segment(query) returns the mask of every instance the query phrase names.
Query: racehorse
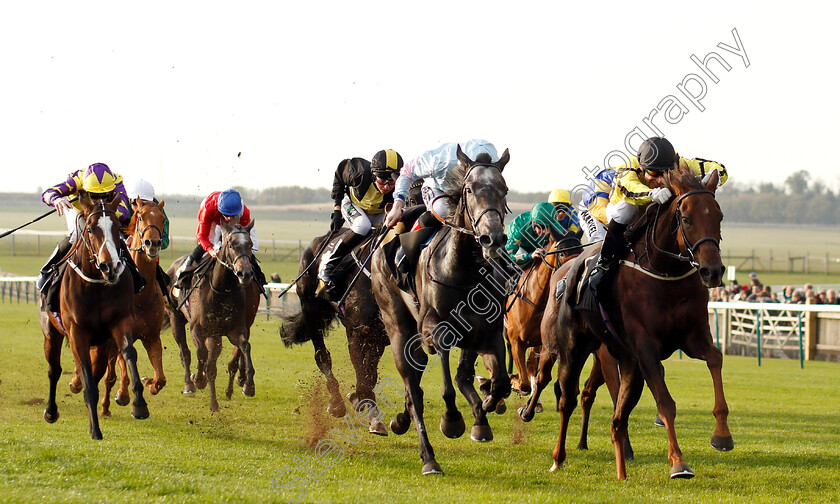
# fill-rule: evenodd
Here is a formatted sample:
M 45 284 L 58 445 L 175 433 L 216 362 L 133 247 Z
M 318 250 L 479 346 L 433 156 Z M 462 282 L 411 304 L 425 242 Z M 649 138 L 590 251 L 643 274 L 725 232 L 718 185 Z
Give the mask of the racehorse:
M 452 189 L 446 196 L 455 206 L 453 217 L 436 215 L 444 224 L 420 255 L 414 277 L 417 298 L 399 289 L 395 278 L 389 269 L 383 248 L 378 250 L 373 255 L 372 274 L 373 289 L 389 337 L 397 368 L 404 380 L 406 392 L 405 410 L 391 420 L 391 430 L 397 434 L 405 434 L 413 418 L 418 433 L 423 474 L 443 473 L 429 442 L 423 417 L 423 393 L 419 382 L 428 363 L 427 351 L 438 354 L 443 375 L 443 398 L 447 406 L 439 424 L 443 435 L 455 439 L 465 432 L 464 418 L 457 409 L 449 364 L 449 352 L 455 346 L 462 348 L 455 381 L 472 408 L 475 419 L 470 438 L 477 441 L 491 441 L 492 433 L 486 417 L 510 391 L 510 380 L 505 367 L 505 348 L 502 332 L 505 288 L 494 274 L 495 262 L 504 246 L 504 217 L 507 188 L 501 172 L 509 160 L 508 150 L 494 163 L 487 154 L 480 154 L 474 162 L 457 147 L 458 165 L 449 171 L 444 186 Z M 480 354 L 492 375 L 490 393 L 483 401 L 474 388 L 475 362 Z
M 179 347 L 181 361 L 185 372 L 185 393 L 194 393 L 196 388 L 203 389 L 209 382 L 210 400 L 210 410 L 214 412 L 219 409 L 216 393 L 217 360 L 222 349 L 222 336 L 226 336 L 234 347 L 232 360 L 228 363 L 229 380 L 226 390 L 226 398 L 231 399 L 233 391 L 233 382 L 240 365 L 240 358 L 244 359 L 245 371 L 243 393 L 250 397 L 255 395 L 253 363 L 251 357 L 250 328 L 254 321 L 259 304 L 260 288 L 254 280 L 252 241 L 249 234 L 254 224 L 253 220 L 248 226 L 221 224 L 221 245 L 215 258 L 207 255 L 192 276 L 190 286 L 185 288 L 186 292 L 172 292 L 166 308 L 174 338 Z M 195 374 L 190 374 L 191 356 L 186 340 L 186 323 L 190 323 L 190 333 L 195 346 L 198 360 Z M 166 272 L 174 283 L 178 267 L 187 256 L 183 256 L 174 262 Z
M 134 282 L 119 254 L 119 223 L 116 213 L 122 198 L 118 195 L 108 203 L 103 200 L 91 201 L 85 196 L 79 199 L 82 209 L 77 221 L 77 235 L 66 264 L 72 271 L 65 271 L 61 278 L 59 298 L 59 317 L 49 312 L 42 296 L 39 305 L 39 321 L 45 337 L 44 348 L 49 367 L 50 391 L 44 417 L 50 424 L 58 420 L 59 414 L 55 399 L 57 383 L 61 375 L 61 343 L 66 335 L 69 341 L 84 390 L 84 399 L 88 409 L 90 433 L 93 439 L 103 439 L 96 412 L 99 396 L 98 383 L 105 374 L 112 345 L 119 349 L 127 363 L 132 377 L 134 398 L 131 413 L 137 419 L 147 418 L 149 414 L 136 364 L 137 354 L 133 346 L 131 326 L 134 315 Z
M 317 252 L 328 247 L 327 240 L 335 241 L 341 237 L 328 234 L 314 239 L 301 256 L 300 270 L 303 274 L 296 283 L 296 290 L 301 306 L 301 311 L 284 317 L 280 330 L 282 340 L 288 346 L 311 341 L 315 351 L 315 363 L 326 378 L 330 399 L 327 410 L 332 416 L 341 417 L 347 412 L 337 379 L 333 376 L 331 355 L 324 342 L 325 333 L 336 316 L 345 328 L 350 357 L 356 373 L 356 390 L 347 396 L 354 408 L 360 404 L 374 409 L 375 397 L 374 388 L 377 384 L 378 374 L 377 367 L 389 341 L 371 287 L 369 272 L 360 275 L 345 299 L 343 310 L 339 310 L 337 304 L 317 295 L 316 291 L 318 287 L 317 266 L 311 267 L 312 262 L 320 260 Z M 367 248 L 364 254 L 359 254 L 360 248 L 347 256 L 337 268 L 342 272 L 335 288 L 338 292 L 345 292 L 351 279 L 357 275 L 364 260 L 371 251 L 371 241 L 366 241 L 360 246 Z M 370 410 L 364 414 L 370 420 L 369 433 L 387 436 L 387 430 L 376 410 Z
M 554 242 L 549 253 L 545 257 L 533 260 L 520 277 L 512 293 L 507 300 L 507 316 L 505 326 L 506 335 L 510 343 L 512 361 L 517 367 L 518 377 L 511 379 L 513 389 L 525 394 L 531 393 L 530 379 L 533 372 L 526 361 L 526 352 L 528 348 L 533 348 L 532 356 L 536 356 L 541 346 L 539 327 L 547 301 L 549 289 L 549 278 L 557 267 L 580 254 L 582 250 L 580 239 L 575 236 L 570 236 Z
M 160 334 L 164 316 L 164 297 L 157 284 L 156 277 L 159 256 L 161 248 L 164 224 L 166 218 L 162 210 L 165 204 L 163 200 L 158 203 L 138 199 L 136 201 L 138 209 L 132 216 L 127 228 L 129 236 L 129 251 L 140 273 L 146 281 L 146 285 L 134 298 L 135 315 L 131 329 L 133 337 L 140 340 L 143 344 L 154 370 L 154 378 L 143 378 L 143 383 L 154 396 L 166 385 L 166 378 L 163 371 Z M 120 405 L 126 405 L 128 401 L 128 379 L 125 360 L 117 354 L 121 374 L 120 386 L 114 401 Z M 109 416 L 110 391 L 116 380 L 114 365 L 114 359 L 110 359 L 106 376 L 106 387 L 102 402 L 102 416 Z
M 611 426 L 618 480 L 626 479 L 624 444 L 629 414 L 637 403 L 646 382 L 655 399 L 659 415 L 666 427 L 669 443 L 668 454 L 671 478 L 689 478 L 695 475 L 685 462 L 677 442 L 674 423 L 676 406 L 664 382 L 664 370 L 660 362 L 679 349 L 691 357 L 706 360 L 714 385 L 716 425 L 710 442 L 715 449 L 727 451 L 734 447 L 727 421 L 728 407 L 724 396 L 721 376 L 722 354 L 713 344 L 707 316 L 708 288 L 720 285 L 724 269 L 719 248 L 722 213 L 714 195 L 720 178 L 715 173 L 704 187 L 686 165 L 666 174 L 665 181 L 675 196 L 665 205 L 650 204 L 645 214 L 630 229 L 632 245 L 620 262 L 613 280 L 600 294 L 600 312 L 575 309 L 579 285 L 593 254 L 584 254 L 560 268 L 552 277 L 552 285 L 565 276 L 567 286 L 559 302 L 551 295 L 542 324 L 543 345 L 550 351 L 542 354 L 535 393 L 520 414 L 525 421 L 531 419 L 536 401 L 551 377 L 542 371 L 557 359 L 562 392 L 560 434 L 553 453 L 552 471 L 560 467 L 566 458 L 565 443 L 569 418 L 576 405 L 576 389 L 581 369 L 588 355 L 604 343 L 619 363 L 621 382 Z

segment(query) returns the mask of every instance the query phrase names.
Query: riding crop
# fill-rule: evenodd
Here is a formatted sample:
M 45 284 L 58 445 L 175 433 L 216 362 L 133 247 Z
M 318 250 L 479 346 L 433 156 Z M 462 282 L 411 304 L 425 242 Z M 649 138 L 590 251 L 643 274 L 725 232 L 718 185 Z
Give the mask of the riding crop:
M 53 209 L 34 219 L 22 225 L 10 230 L 0 234 L 0 238 L 2 238 L 17 231 L 46 217 L 56 212 L 58 210 L 54 207 Z M 69 200 L 69 202 L 73 202 L 77 200 L 79 196 L 76 196 Z
M 338 302 L 338 306 L 339 310 L 343 310 L 343 305 L 345 301 L 359 277 L 363 273 L 376 249 L 387 234 L 388 227 L 384 225 L 379 229 L 379 235 L 373 240 L 373 244 L 370 249 L 370 252 L 361 266 L 359 270 L 349 284 L 345 292 Z
M 308 272 L 312 265 L 316 263 L 318 258 L 330 242 L 335 233 L 332 229 L 319 249 L 316 253 L 309 265 L 285 288 L 279 293 L 278 298 L 282 298 L 296 283 L 302 277 Z

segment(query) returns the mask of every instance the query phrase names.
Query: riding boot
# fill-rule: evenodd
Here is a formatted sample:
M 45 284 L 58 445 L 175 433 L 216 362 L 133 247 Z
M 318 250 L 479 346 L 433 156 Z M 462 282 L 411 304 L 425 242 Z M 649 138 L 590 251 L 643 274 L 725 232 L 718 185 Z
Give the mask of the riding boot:
M 602 246 L 598 263 L 592 272 L 589 280 L 591 289 L 597 292 L 598 287 L 616 261 L 619 255 L 627 249 L 628 244 L 624 237 L 624 233 L 627 228 L 627 224 L 621 224 L 615 221 L 611 221 L 608 226 L 607 232 Z
M 259 287 L 261 294 L 265 297 L 269 296 L 264 286 L 268 283 L 265 276 L 264 272 L 262 270 L 256 257 L 252 255 L 250 260 L 253 270 L 254 279 Z
M 170 281 L 169 278 L 158 263 L 156 266 L 156 278 L 157 282 L 160 287 L 165 299 L 168 295 L 169 285 Z
M 329 290 L 335 286 L 335 278 L 333 278 L 333 273 L 344 257 L 348 254 L 359 244 L 365 239 L 365 235 L 360 235 L 350 230 L 340 238 L 336 246 L 328 260 L 318 275 L 318 278 L 324 282 Z
M 55 267 L 60 260 L 64 258 L 71 248 L 69 237 L 66 237 L 60 241 L 43 267 L 41 268 L 40 273 L 36 281 L 36 288 L 41 292 L 46 293 L 46 289 L 50 283 L 49 280 L 54 277 Z
M 194 248 L 194 249 L 187 257 L 180 267 L 176 270 L 175 275 L 176 280 L 173 287 L 180 289 L 182 289 L 187 285 L 189 276 L 192 271 L 192 267 L 200 261 L 204 253 L 204 251 L 200 244 Z

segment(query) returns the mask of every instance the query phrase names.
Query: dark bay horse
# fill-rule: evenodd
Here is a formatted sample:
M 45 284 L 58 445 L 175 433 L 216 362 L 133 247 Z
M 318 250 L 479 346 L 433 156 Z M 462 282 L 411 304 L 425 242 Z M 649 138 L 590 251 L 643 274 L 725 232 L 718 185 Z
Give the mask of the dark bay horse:
M 162 347 L 160 335 L 164 317 L 164 297 L 157 284 L 156 275 L 161 248 L 165 216 L 162 210 L 166 202 L 162 199 L 159 203 L 137 199 L 137 211 L 133 214 L 127 229 L 129 236 L 127 243 L 132 258 L 146 282 L 146 286 L 134 296 L 135 315 L 131 327 L 133 337 L 140 340 L 143 344 L 154 370 L 154 378 L 144 378 L 143 382 L 151 394 L 156 395 L 166 384 L 162 361 Z M 117 354 L 121 375 L 120 386 L 114 402 L 124 406 L 128 401 L 128 379 L 125 360 Z M 109 363 L 106 379 L 106 389 L 102 401 L 102 416 L 110 415 L 109 406 L 109 394 L 116 380 L 113 358 Z
M 550 382 L 550 376 L 541 372 L 557 359 L 562 390 L 560 434 L 553 452 L 554 463 L 551 470 L 559 468 L 566 458 L 565 441 L 570 416 L 576 405 L 576 389 L 581 369 L 588 355 L 604 343 L 618 362 L 621 374 L 620 391 L 611 424 L 611 437 L 614 444 L 617 478 L 626 479 L 624 444 L 627 434 L 627 421 L 646 383 L 654 396 L 659 415 L 666 427 L 669 443 L 668 455 L 671 478 L 690 478 L 695 474 L 684 461 L 675 434 L 675 403 L 666 386 L 661 362 L 679 348 L 690 357 L 706 360 L 714 385 L 716 426 L 710 443 L 718 450 L 731 450 L 734 446 L 727 422 L 728 406 L 724 397 L 721 374 L 722 354 L 713 344 L 707 316 L 708 288 L 719 285 L 724 271 L 719 248 L 722 213 L 713 195 L 719 181 L 717 174 L 703 187 L 689 168 L 684 165 L 666 175 L 666 181 L 675 196 L 665 205 L 652 204 L 642 218 L 632 226 L 631 250 L 623 257 L 611 283 L 601 293 L 602 313 L 574 309 L 579 283 L 585 269 L 584 262 L 595 259 L 592 253 L 583 254 L 558 270 L 551 279 L 556 282 L 565 276 L 568 286 L 559 302 L 550 296 L 542 326 L 543 344 L 549 351 L 541 356 L 536 392 L 521 413 L 523 420 L 533 416 L 533 409 L 540 392 Z
M 374 252 L 372 270 L 373 289 L 389 337 L 397 368 L 403 377 L 406 391 L 405 410 L 392 418 L 391 427 L 396 434 L 405 434 L 413 419 L 419 436 L 422 474 L 442 473 L 429 441 L 423 417 L 424 401 L 420 382 L 423 372 L 429 365 L 427 353 L 438 353 L 443 374 L 443 396 L 446 406 L 440 425 L 443 434 L 453 439 L 465 433 L 465 422 L 455 403 L 456 395 L 449 366 L 449 352 L 456 346 L 462 349 L 455 380 L 460 390 L 471 406 L 475 420 L 470 437 L 477 441 L 491 441 L 492 433 L 486 417 L 510 391 L 510 382 L 505 365 L 505 346 L 502 333 L 505 289 L 494 271 L 499 252 L 504 253 L 504 217 L 507 188 L 501 172 L 509 160 L 508 150 L 495 163 L 484 153 L 473 162 L 458 147 L 457 154 L 459 163 L 447 176 L 447 185 L 453 190 L 446 196 L 456 205 L 453 216 L 438 216 L 445 224 L 420 255 L 414 277 L 417 299 L 399 289 L 387 265 L 383 248 Z M 480 354 L 492 375 L 489 393 L 483 401 L 474 388 L 475 362 Z
M 132 378 L 134 397 L 131 414 L 141 420 L 149 416 L 148 406 L 143 398 L 143 387 L 138 374 L 136 363 L 137 354 L 133 346 L 131 327 L 134 315 L 134 282 L 119 254 L 119 222 L 115 213 L 122 199 L 118 196 L 106 204 L 104 200 L 91 201 L 85 196 L 79 199 L 83 209 L 77 221 L 77 235 L 67 261 L 67 269 L 61 278 L 59 317 L 47 310 L 42 298 L 39 304 L 39 321 L 45 337 L 44 348 L 49 367 L 50 391 L 44 417 L 47 422 L 55 422 L 59 415 L 55 399 L 57 383 L 61 374 L 60 358 L 62 341 L 67 337 L 80 375 L 89 416 L 90 434 L 93 439 L 102 439 L 96 410 L 99 397 L 98 384 L 105 374 L 112 347 L 118 348 L 127 362 Z
M 226 336 L 234 347 L 232 360 L 228 363 L 229 380 L 226 390 L 226 398 L 231 399 L 233 390 L 233 382 L 240 365 L 240 358 L 244 359 L 245 379 L 242 391 L 247 396 L 255 396 L 254 369 L 251 357 L 250 333 L 259 305 L 260 290 L 254 278 L 250 232 L 254 224 L 253 220 L 248 226 L 221 224 L 221 245 L 215 258 L 205 256 L 192 278 L 190 287 L 184 292 L 172 293 L 166 307 L 175 340 L 179 347 L 181 360 L 185 373 L 185 394 L 210 385 L 210 409 L 214 412 L 219 409 L 216 393 L 217 360 L 222 349 L 222 337 Z M 195 346 L 198 360 L 195 374 L 190 374 L 191 356 L 186 340 L 186 323 L 190 323 L 190 333 Z M 187 256 L 174 261 L 167 273 L 174 283 L 177 269 Z
M 314 239 L 301 256 L 300 271 L 309 268 L 296 284 L 296 292 L 301 304 L 301 311 L 284 317 L 284 321 L 280 328 L 281 338 L 287 346 L 311 341 L 315 351 L 315 363 L 326 378 L 330 399 L 327 411 L 335 417 L 345 416 L 346 408 L 339 384 L 333 373 L 331 355 L 324 342 L 325 335 L 333 320 L 337 317 L 345 329 L 350 357 L 356 373 L 356 390 L 347 396 L 354 408 L 360 404 L 371 408 L 376 403 L 374 389 L 378 379 L 378 365 L 389 341 L 372 291 L 370 277 L 363 272 L 352 287 L 344 302 L 344 310 L 339 310 L 336 303 L 316 295 L 318 266 L 309 267 L 312 261 L 327 260 L 322 256 L 314 257 L 324 247 L 325 255 L 331 251 L 325 241 L 331 236 L 327 234 Z M 335 288 L 337 292 L 345 292 L 350 282 L 359 272 L 360 265 L 371 252 L 372 241 L 366 241 L 352 254 L 348 254 L 337 268 L 343 273 Z M 370 420 L 369 433 L 387 436 L 387 430 L 377 410 L 370 410 L 364 414 Z M 345 229 L 330 238 L 333 242 L 337 241 Z M 377 234 L 372 231 L 371 238 Z

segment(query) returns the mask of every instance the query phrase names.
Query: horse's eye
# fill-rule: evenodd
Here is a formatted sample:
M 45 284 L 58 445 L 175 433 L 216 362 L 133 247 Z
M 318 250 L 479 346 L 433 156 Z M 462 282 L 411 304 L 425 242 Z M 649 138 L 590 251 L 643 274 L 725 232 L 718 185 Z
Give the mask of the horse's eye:
M 465 187 L 465 193 L 469 194 L 473 192 L 472 191 L 470 187 Z
M 682 220 L 683 224 L 685 225 L 689 225 L 690 223 L 688 218 L 684 216 L 683 215 Z

